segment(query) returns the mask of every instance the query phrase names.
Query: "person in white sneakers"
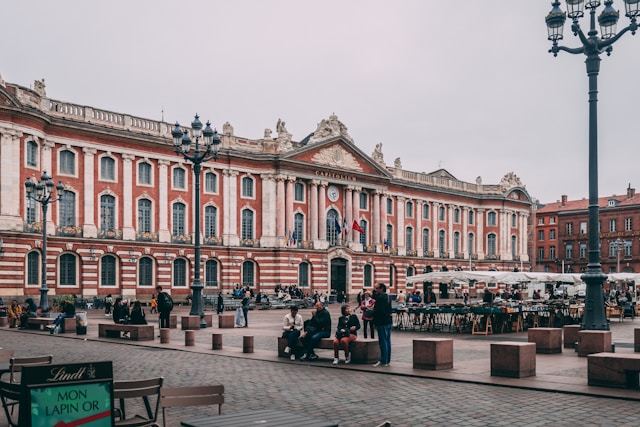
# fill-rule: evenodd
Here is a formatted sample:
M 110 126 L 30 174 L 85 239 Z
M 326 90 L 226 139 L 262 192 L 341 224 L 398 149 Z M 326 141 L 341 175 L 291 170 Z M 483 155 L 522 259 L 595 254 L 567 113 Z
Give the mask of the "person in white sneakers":
M 354 314 L 352 314 L 351 307 L 346 304 L 341 307 L 341 316 L 338 320 L 338 325 L 333 343 L 334 355 L 333 365 L 337 365 L 339 361 L 339 350 L 343 349 L 345 353 L 345 364 L 349 364 L 351 361 L 350 344 L 357 339 L 357 332 L 360 328 L 360 323 L 358 317 Z
M 298 307 L 294 305 L 290 307 L 290 312 L 284 316 L 283 323 L 283 332 L 282 337 L 287 339 L 287 345 L 284 350 L 285 353 L 290 355 L 291 360 L 295 360 L 295 350 L 298 340 L 303 329 L 303 321 L 302 317 L 298 312 Z

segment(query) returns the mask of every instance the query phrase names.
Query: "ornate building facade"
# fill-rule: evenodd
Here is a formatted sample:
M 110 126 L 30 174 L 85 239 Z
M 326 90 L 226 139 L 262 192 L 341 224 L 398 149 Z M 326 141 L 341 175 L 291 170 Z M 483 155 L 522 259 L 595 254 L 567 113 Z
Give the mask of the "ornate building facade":
M 170 124 L 47 98 L 44 81 L 36 81 L 33 90 L 0 80 L 0 236 L 3 245 L 0 260 L 0 297 L 37 295 L 41 284 L 42 238 L 42 206 L 27 197 L 24 183 L 27 178 L 38 180 L 44 171 L 66 187 L 62 200 L 51 204 L 44 222 L 47 234 L 46 277 L 51 296 L 66 294 L 88 297 L 110 294 L 148 299 L 158 283 L 177 297 L 188 297 L 193 276 L 194 244 L 194 210 L 200 208 L 202 282 L 205 294 L 230 291 L 237 283 L 270 293 L 276 285 L 297 284 L 305 292 L 328 292 L 355 294 L 379 281 L 389 284 L 393 292 L 407 288 L 406 277 L 429 269 L 498 269 L 529 268 L 528 222 L 533 206 L 529 195 L 516 175 L 508 172 L 499 184 L 461 182 L 444 169 L 427 174 L 403 170 L 399 157 L 391 167 L 386 164 L 380 143 L 370 156 L 359 149 L 335 114 L 321 121 L 302 141 L 295 141 L 282 120 L 258 140 L 235 136 L 232 124 L 223 124 L 219 159 L 202 164 L 200 206 L 195 206 L 192 165 L 173 152 Z

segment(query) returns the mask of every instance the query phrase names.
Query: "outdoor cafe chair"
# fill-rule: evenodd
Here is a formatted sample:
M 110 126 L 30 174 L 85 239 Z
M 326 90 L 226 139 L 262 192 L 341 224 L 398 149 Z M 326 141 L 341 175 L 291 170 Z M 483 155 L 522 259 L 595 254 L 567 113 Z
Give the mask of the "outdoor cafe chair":
M 149 379 L 135 380 L 113 381 L 113 387 L 114 402 L 119 401 L 119 407 L 113 409 L 116 417 L 115 426 L 141 427 L 148 426 L 158 426 L 157 421 L 160 403 L 160 392 L 163 382 L 163 377 Z M 141 415 L 137 414 L 129 418 L 126 417 L 125 402 L 127 400 L 142 399 L 146 411 L 146 415 Z M 150 398 L 155 399 L 154 409 Z
M 53 356 L 51 355 L 45 355 L 47 356 L 24 357 L 17 358 L 12 356 L 9 361 L 9 368 L 8 372 L 2 372 L 0 376 L 6 374 L 4 373 L 9 373 L 9 383 L 19 383 L 19 377 L 17 374 L 21 372 L 23 367 L 44 365 L 51 364 Z

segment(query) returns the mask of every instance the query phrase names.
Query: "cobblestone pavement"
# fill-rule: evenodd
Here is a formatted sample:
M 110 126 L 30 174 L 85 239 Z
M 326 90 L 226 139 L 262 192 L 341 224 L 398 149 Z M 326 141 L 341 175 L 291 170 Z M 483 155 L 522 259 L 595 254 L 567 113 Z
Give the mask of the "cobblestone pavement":
M 172 330 L 172 346 L 160 345 L 157 339 L 149 346 L 122 340 L 97 339 L 97 321 L 103 321 L 96 312 L 90 315 L 90 327 L 86 340 L 73 334 L 53 336 L 45 333 L 0 329 L 0 347 L 15 349 L 18 355 L 53 354 L 55 363 L 108 360 L 113 361 L 115 380 L 164 376 L 166 385 L 175 386 L 220 383 L 225 385 L 225 402 L 222 413 L 244 412 L 253 409 L 276 409 L 340 422 L 340 426 L 375 426 L 388 419 L 395 426 L 432 426 L 436 425 L 487 426 L 515 425 L 552 426 L 640 426 L 640 405 L 633 400 L 576 394 L 502 386 L 418 377 L 391 370 L 384 372 L 368 366 L 331 367 L 327 352 L 322 363 L 293 363 L 275 357 L 275 337 L 279 335 L 278 326 L 285 311 L 266 313 L 250 312 L 250 328 L 225 330 L 225 353 L 210 351 L 211 333 L 224 331 L 214 328 L 197 332 L 197 347 L 185 347 L 179 330 Z M 216 413 L 216 409 L 205 407 L 171 409 L 167 425 L 179 427 L 179 421 L 192 417 Z M 407 358 L 406 336 L 396 333 L 391 367 Z M 255 335 L 257 355 L 244 355 L 239 349 L 242 335 Z M 468 359 L 483 357 L 480 351 L 460 345 Z M 521 339 L 518 334 L 498 338 Z M 2 413 L 0 426 L 8 425 Z M 264 345 L 270 350 L 260 350 Z

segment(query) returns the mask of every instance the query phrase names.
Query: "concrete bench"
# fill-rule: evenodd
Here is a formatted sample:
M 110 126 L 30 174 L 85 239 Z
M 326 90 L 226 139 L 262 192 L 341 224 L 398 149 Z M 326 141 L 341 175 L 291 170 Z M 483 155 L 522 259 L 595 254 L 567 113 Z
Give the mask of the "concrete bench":
M 436 370 L 453 369 L 453 339 L 441 338 L 431 338 L 427 339 L 413 339 L 413 369 L 419 369 Z
M 45 329 L 45 326 L 53 324 L 55 319 L 53 318 L 36 317 L 34 318 L 28 318 L 27 321 L 27 327 L 31 329 L 39 329 L 41 330 Z
M 495 376 L 515 378 L 522 378 L 536 375 L 536 343 L 507 342 L 491 343 L 490 359 L 491 367 L 491 376 Z
M 619 354 L 602 352 L 588 355 L 588 385 L 621 388 L 639 389 L 640 367 L 640 355 L 634 354 Z
M 122 338 L 122 332 L 128 332 L 130 340 L 142 341 L 154 339 L 154 325 L 129 325 L 131 324 L 99 323 L 99 337 L 112 338 Z
M 380 357 L 380 352 L 378 340 L 364 339 L 360 337 L 357 340 L 351 343 L 351 363 L 363 364 L 374 363 L 378 361 Z M 289 357 L 289 355 L 283 352 L 287 344 L 287 338 L 278 337 L 278 357 Z M 328 349 L 333 350 L 333 338 L 323 338 L 320 343 L 318 349 Z M 302 342 L 298 341 L 298 346 L 292 351 L 296 354 L 302 354 L 303 352 Z
M 72 318 L 64 318 L 62 323 L 61 326 L 61 333 L 75 333 L 76 331 L 76 320 L 75 316 Z
M 190 315 L 186 316 L 182 316 L 181 319 L 181 326 L 182 330 L 199 330 L 200 328 L 200 317 L 198 316 L 193 316 Z
M 231 314 L 222 314 L 218 316 L 218 328 L 234 328 L 235 322 L 235 316 Z
M 580 330 L 580 325 L 564 325 L 563 328 L 563 348 L 569 348 L 574 349 L 578 340 L 578 333 Z
M 553 354 L 562 352 L 562 336 L 563 328 L 530 328 L 528 331 L 528 342 L 536 344 L 536 353 L 541 354 Z
M 596 330 L 582 330 L 578 332 L 578 357 L 585 357 L 592 354 L 610 351 L 612 342 L 612 331 Z

